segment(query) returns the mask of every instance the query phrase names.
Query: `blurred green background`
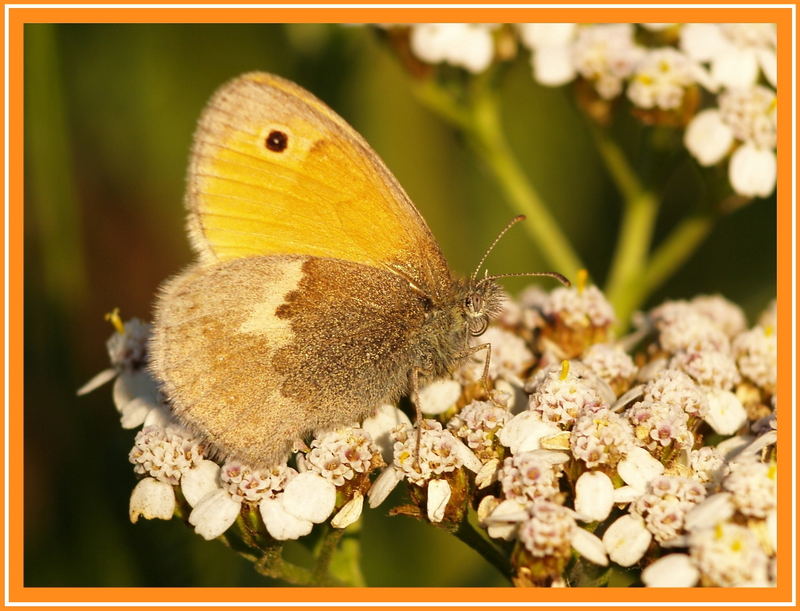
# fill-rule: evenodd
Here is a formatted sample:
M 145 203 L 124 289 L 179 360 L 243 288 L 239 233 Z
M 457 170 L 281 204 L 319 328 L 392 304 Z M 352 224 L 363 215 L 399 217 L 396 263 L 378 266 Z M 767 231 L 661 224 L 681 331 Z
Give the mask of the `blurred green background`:
M 25 31 L 25 586 L 208 586 L 265 585 L 265 580 L 219 542 L 207 543 L 176 522 L 128 522 L 128 496 L 136 481 L 126 457 L 135 432 L 120 429 L 108 386 L 79 399 L 75 389 L 108 364 L 104 344 L 111 330 L 102 315 L 118 305 L 124 317 L 149 318 L 153 295 L 160 282 L 190 262 L 182 204 L 185 165 L 195 120 L 215 87 L 244 70 L 268 70 L 295 80 L 331 105 L 365 136 L 400 180 L 427 220 L 455 271 L 469 273 L 494 235 L 516 212 L 505 205 L 499 190 L 451 130 L 413 99 L 401 66 L 369 28 L 305 25 L 27 25 Z M 569 88 L 546 89 L 533 82 L 525 53 L 511 63 L 502 85 L 505 120 L 512 143 L 530 176 L 599 282 L 603 280 L 618 229 L 619 197 L 605 174 Z M 725 218 L 692 259 L 651 301 L 718 291 L 742 305 L 752 319 L 775 293 L 775 197 L 754 203 Z M 365 513 L 363 532 L 363 569 L 369 585 L 504 585 L 502 578 L 474 552 L 441 531 L 405 517 L 387 518 L 385 506 Z M 656 239 L 680 218 L 702 186 L 692 163 L 682 157 L 669 185 Z M 490 270 L 497 272 L 547 269 L 525 232 L 515 229 L 490 259 Z M 648 151 L 632 149 L 633 156 L 645 156 Z

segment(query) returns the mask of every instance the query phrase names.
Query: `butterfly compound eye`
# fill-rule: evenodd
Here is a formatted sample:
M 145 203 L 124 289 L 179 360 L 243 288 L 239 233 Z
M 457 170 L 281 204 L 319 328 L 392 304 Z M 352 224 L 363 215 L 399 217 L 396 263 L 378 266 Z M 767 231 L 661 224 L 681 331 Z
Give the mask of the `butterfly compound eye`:
M 273 130 L 268 135 L 265 142 L 267 149 L 274 152 L 282 152 L 287 148 L 288 142 L 288 137 L 286 133 L 277 130 Z

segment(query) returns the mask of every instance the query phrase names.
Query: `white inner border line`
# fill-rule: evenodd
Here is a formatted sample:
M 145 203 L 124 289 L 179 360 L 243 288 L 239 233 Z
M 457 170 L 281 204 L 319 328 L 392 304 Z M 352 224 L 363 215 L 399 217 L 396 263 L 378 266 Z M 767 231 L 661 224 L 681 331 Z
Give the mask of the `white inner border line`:
M 307 606 L 356 607 L 374 606 L 399 607 L 441 606 L 446 607 L 480 607 L 484 606 L 527 607 L 537 606 L 558 607 L 668 607 L 685 606 L 708 607 L 775 607 L 796 606 L 796 471 L 792 480 L 792 571 L 791 602 L 710 602 L 706 603 L 642 602 L 573 603 L 569 602 L 386 602 L 183 602 L 10 602 L 9 597 L 9 459 L 9 328 L 9 236 L 10 180 L 9 147 L 9 16 L 12 9 L 203 9 L 415 9 L 593 9 L 597 8 L 652 9 L 703 9 L 770 8 L 789 9 L 791 13 L 791 112 L 792 122 L 791 151 L 792 161 L 791 196 L 791 360 L 791 408 L 797 404 L 795 365 L 797 361 L 796 322 L 796 269 L 797 257 L 796 234 L 796 24 L 796 4 L 606 4 L 466 4 L 462 5 L 444 4 L 223 4 L 195 5 L 173 4 L 148 5 L 134 4 L 6 4 L 4 9 L 4 265 L 4 452 L 4 603 L 10 607 L 104 607 L 108 606 L 129 607 L 173 606 L 212 607 L 222 606 L 239 607 L 266 606 L 297 607 Z M 796 424 L 793 419 L 791 435 L 793 467 L 797 469 Z

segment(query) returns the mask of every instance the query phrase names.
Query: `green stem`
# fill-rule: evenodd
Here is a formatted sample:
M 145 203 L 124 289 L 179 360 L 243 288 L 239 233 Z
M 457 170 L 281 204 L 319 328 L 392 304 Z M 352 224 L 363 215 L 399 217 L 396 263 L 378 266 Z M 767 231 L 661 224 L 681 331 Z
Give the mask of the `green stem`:
M 327 525 L 327 531 L 323 534 L 317 557 L 316 565 L 313 572 L 314 576 L 320 584 L 331 579 L 329 572 L 330 564 L 337 547 L 344 533 L 344 529 L 334 528 Z
M 639 282 L 618 296 L 618 301 L 615 305 L 618 313 L 623 312 L 629 317 L 632 312 L 641 307 L 649 295 L 662 286 L 667 279 L 690 258 L 700 244 L 708 235 L 714 227 L 716 216 L 710 213 L 695 213 L 681 221 L 663 241 L 654 252 L 644 269 Z
M 420 100 L 454 126 L 465 133 L 473 149 L 487 166 L 503 191 L 508 202 L 515 211 L 525 214 L 528 220 L 522 225 L 540 247 L 549 266 L 568 276 L 572 276 L 584 266 L 537 191 L 533 187 L 519 164 L 504 134 L 497 101 L 488 89 L 483 88 L 473 93 L 471 101 L 462 105 L 434 82 L 430 81 L 416 86 L 415 91 Z
M 292 585 L 305 586 L 313 586 L 332 585 L 332 584 L 319 582 L 311 571 L 302 567 L 293 564 L 283 559 L 282 554 L 282 546 L 269 547 L 264 551 L 263 555 L 254 565 L 257 572 L 262 575 L 275 579 L 283 581 Z
M 618 144 L 613 140 L 607 130 L 593 125 L 592 130 L 596 147 L 611 177 L 624 199 L 624 206 L 620 230 L 605 289 L 606 296 L 614 307 L 618 320 L 618 332 L 622 332 L 629 324 L 632 311 L 624 306 L 629 303 L 628 297 L 641 283 L 649 252 L 659 207 L 659 203 L 654 193 L 645 187 Z
M 505 555 L 487 539 L 480 534 L 467 516 L 460 524 L 458 528 L 454 533 L 456 537 L 478 553 L 498 570 L 502 575 L 510 580 L 513 573 L 509 558 Z
M 658 288 L 682 265 L 686 262 L 714 227 L 717 216 L 710 212 L 693 213 L 680 222 L 664 240 L 656 250 L 651 258 L 647 268 L 643 286 L 647 296 Z

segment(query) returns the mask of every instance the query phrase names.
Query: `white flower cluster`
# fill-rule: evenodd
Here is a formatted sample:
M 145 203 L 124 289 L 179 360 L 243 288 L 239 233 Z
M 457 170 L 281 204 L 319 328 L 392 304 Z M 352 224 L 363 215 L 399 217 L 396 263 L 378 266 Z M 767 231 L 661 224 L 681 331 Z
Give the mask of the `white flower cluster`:
M 729 158 L 728 169 L 730 184 L 737 193 L 747 197 L 771 195 L 776 183 L 776 138 L 777 26 L 769 23 L 748 23 L 632 24 L 527 23 L 517 25 L 445 23 L 383 26 L 408 29 L 410 51 L 418 60 L 430 64 L 448 63 L 474 73 L 484 72 L 494 63 L 515 55 L 507 49 L 514 39 L 529 50 L 534 79 L 545 86 L 561 86 L 578 79 L 588 84 L 601 100 L 609 101 L 624 95 L 637 110 L 652 113 L 675 113 L 670 124 L 687 124 L 684 136 L 685 146 L 701 165 L 710 166 Z
M 476 385 L 471 379 L 436 381 L 419 391 L 422 410 L 435 417 L 413 424 L 397 407 L 385 405 L 363 423 L 321 433 L 286 463 L 262 470 L 232 460 L 219 464 L 201 442 L 156 405 L 146 415 L 129 456 L 140 479 L 131 496 L 130 517 L 170 519 L 180 509 L 198 534 L 211 540 L 232 529 L 257 528 L 276 541 L 307 536 L 318 522 L 342 529 L 360 519 L 366 496 L 372 508 L 382 504 L 402 480 L 412 501 L 396 510 L 452 528 L 464 522 L 470 504 L 477 502 L 478 521 L 490 537 L 507 540 L 518 585 L 556 585 L 574 549 L 589 563 L 640 568 L 646 586 L 770 585 L 775 577 L 777 486 L 775 397 L 777 360 L 774 305 L 748 330 L 742 310 L 720 296 L 701 296 L 689 301 L 667 301 L 642 317 L 634 355 L 604 337 L 601 343 L 588 342 L 613 319 L 599 292 L 577 287 L 596 307 L 562 289 L 516 304 L 517 311 L 493 331 L 504 363 L 489 370 L 490 400 L 475 399 Z M 113 337 L 114 375 L 143 372 L 146 326 L 128 322 Z M 553 355 L 563 346 L 584 347 L 573 359 L 554 362 Z

